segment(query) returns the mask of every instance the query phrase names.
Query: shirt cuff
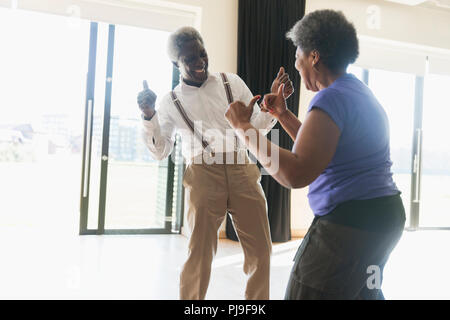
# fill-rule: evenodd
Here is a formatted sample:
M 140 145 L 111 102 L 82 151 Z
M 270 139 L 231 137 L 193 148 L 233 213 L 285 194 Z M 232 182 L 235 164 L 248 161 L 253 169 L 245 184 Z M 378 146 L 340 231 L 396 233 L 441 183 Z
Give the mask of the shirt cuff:
M 264 113 L 263 111 L 262 115 L 264 123 L 266 123 L 266 129 L 270 130 L 276 125 L 277 121 L 278 120 L 269 113 Z
M 147 118 L 144 113 L 141 113 L 141 118 L 144 120 L 149 121 L 155 116 L 156 112 L 156 110 L 153 115 L 154 116 L 150 116 L 152 117 Z
M 142 113 L 141 116 L 142 122 L 144 127 L 149 130 L 153 130 L 159 127 L 158 115 L 156 111 L 155 113 L 151 119 L 150 120 L 146 120 Z

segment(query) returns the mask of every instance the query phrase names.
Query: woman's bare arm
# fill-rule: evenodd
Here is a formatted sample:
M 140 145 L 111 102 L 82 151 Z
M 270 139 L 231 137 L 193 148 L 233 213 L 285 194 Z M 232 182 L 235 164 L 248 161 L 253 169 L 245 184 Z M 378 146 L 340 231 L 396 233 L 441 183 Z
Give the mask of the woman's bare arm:
M 279 147 L 267 140 L 263 135 L 256 132 L 257 139 L 252 138 L 251 130 L 255 130 L 248 122 L 239 127 L 238 134 L 245 143 L 250 152 L 255 155 L 264 167 L 279 183 L 288 188 L 301 188 L 307 186 L 317 178 L 325 169 L 333 157 L 340 137 L 340 131 L 338 127 L 326 113 L 316 108 L 309 112 L 300 130 L 298 131 L 292 151 L 285 149 Z M 248 129 L 250 131 L 245 134 Z
M 278 118 L 278 120 L 281 125 L 285 131 L 286 131 L 293 141 L 295 141 L 297 135 L 300 128 L 302 124 L 298 118 L 288 109 L 286 109 L 286 111 L 281 114 Z

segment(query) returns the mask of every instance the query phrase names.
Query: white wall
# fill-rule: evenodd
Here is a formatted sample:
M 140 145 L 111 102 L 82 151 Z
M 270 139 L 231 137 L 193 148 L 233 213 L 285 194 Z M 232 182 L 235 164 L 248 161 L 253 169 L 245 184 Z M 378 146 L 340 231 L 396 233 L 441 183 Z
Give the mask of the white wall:
M 306 13 L 319 9 L 331 9 L 340 10 L 345 14 L 347 18 L 353 22 L 357 30 L 358 34 L 397 41 L 417 44 L 434 47 L 450 49 L 450 10 L 442 10 L 427 8 L 420 6 L 408 6 L 382 0 L 310 0 L 306 2 Z
M 308 188 L 301 189 L 293 189 L 291 192 L 291 219 L 292 237 L 303 237 L 312 221 L 314 216 L 308 202 L 307 194 L 308 192 Z M 313 92 L 307 90 L 302 81 L 301 83 L 300 90 L 299 115 L 299 119 L 303 122 L 305 117 L 307 108 L 314 94 Z

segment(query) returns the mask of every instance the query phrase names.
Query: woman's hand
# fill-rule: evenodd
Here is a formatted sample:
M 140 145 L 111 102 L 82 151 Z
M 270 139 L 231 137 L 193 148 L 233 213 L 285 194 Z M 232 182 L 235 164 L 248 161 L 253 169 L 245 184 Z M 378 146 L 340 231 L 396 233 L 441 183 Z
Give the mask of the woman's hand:
M 280 66 L 280 69 L 278 73 L 276 78 L 274 80 L 271 87 L 271 93 L 277 94 L 279 87 L 283 84 L 285 85 L 284 96 L 285 99 L 287 99 L 291 96 L 294 91 L 293 84 L 289 77 L 289 74 L 285 72 L 284 68 Z
M 230 104 L 225 114 L 226 118 L 230 124 L 234 129 L 243 129 L 246 125 L 250 124 L 250 120 L 253 113 L 253 109 L 255 104 L 262 96 L 258 95 L 254 96 L 247 107 L 242 101 L 236 101 Z
M 285 88 L 285 84 L 281 84 L 278 88 L 278 92 L 274 93 L 266 94 L 261 105 L 261 110 L 269 113 L 278 120 L 280 120 L 280 118 L 284 113 L 288 111 L 286 104 L 285 93 L 284 94 Z

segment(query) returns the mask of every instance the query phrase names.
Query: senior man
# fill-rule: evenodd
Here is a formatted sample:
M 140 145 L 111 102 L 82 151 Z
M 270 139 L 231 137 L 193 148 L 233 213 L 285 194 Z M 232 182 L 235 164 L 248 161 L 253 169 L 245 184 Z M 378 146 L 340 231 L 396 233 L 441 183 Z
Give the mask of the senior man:
M 179 132 L 182 139 L 182 153 L 188 164 L 183 180 L 188 206 L 187 220 L 190 231 L 188 257 L 182 269 L 180 277 L 180 299 L 204 299 L 209 285 L 212 262 L 217 249 L 219 227 L 228 212 L 231 216 L 244 253 L 244 272 L 248 277 L 245 293 L 245 299 L 269 299 L 269 285 L 271 242 L 267 213 L 266 199 L 260 184 L 260 173 L 256 164 L 250 162 L 246 148 L 237 138 L 228 134 L 233 131 L 224 116 L 227 106 L 236 99 L 250 103 L 252 99 L 256 100 L 242 79 L 232 73 L 208 73 L 208 57 L 202 37 L 193 27 L 183 27 L 171 34 L 168 43 L 168 55 L 172 62 L 180 71 L 180 84 L 159 101 L 159 109 L 155 110 L 156 95 L 144 81 L 144 90 L 138 94 L 138 104 L 142 112 L 143 124 L 143 137 L 153 158 L 159 160 L 163 159 L 170 155 L 174 145 L 175 132 Z M 256 107 L 250 121 L 255 127 L 267 133 L 277 122 L 267 113 Z M 281 68 L 272 85 L 272 91 L 276 93 L 281 83 L 285 84 L 287 98 L 294 90 L 288 74 Z

